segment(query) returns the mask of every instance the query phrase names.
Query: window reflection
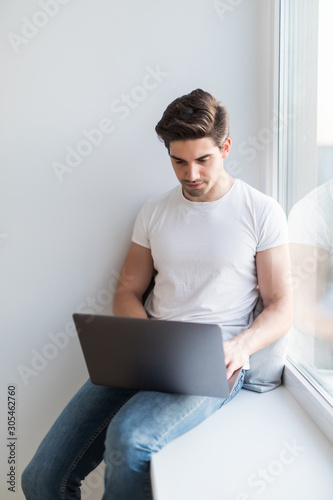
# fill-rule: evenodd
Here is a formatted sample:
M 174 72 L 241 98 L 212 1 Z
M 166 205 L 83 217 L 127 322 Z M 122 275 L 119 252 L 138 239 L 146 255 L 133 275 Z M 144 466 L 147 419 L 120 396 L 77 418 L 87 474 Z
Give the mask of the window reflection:
M 313 377 L 325 387 L 333 395 L 333 178 L 312 191 L 294 205 L 289 215 L 289 231 L 292 266 L 291 284 L 294 292 L 294 330 L 290 340 L 290 356 L 306 369 L 311 372 Z
M 280 198 L 288 214 L 292 274 L 289 278 L 294 294 L 294 323 L 290 338 L 289 357 L 296 365 L 333 404 L 333 91 L 332 49 L 333 43 L 333 31 L 331 25 L 333 14 L 333 0 L 282 0 L 280 64 L 280 110 L 294 117 L 280 133 Z

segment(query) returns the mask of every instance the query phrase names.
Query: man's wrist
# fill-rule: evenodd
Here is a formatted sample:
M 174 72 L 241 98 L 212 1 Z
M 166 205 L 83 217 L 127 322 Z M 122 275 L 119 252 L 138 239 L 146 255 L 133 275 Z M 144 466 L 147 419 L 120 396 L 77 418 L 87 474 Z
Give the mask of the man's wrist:
M 248 357 L 256 351 L 253 340 L 253 332 L 249 329 L 247 329 L 242 332 L 234 338 L 236 341 L 237 345 Z

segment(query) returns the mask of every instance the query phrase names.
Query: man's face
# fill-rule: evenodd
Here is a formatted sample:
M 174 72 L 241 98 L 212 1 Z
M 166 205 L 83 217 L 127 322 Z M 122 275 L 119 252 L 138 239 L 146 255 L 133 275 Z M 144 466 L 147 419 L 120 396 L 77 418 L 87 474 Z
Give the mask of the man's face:
M 184 196 L 191 201 L 203 202 L 214 201 L 222 197 L 230 188 L 233 180 L 229 174 L 224 170 L 223 161 L 229 154 L 231 144 L 231 140 L 227 139 L 222 149 L 216 146 L 212 138 L 208 137 L 204 138 L 180 141 L 172 141 L 170 144 L 170 156 L 173 168 L 178 179 L 182 186 Z

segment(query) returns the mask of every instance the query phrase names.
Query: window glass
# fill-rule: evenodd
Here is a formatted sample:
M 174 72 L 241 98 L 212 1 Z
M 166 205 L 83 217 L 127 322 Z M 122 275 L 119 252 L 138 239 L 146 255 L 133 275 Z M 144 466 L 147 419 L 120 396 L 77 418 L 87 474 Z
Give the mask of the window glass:
M 281 0 L 280 75 L 280 114 L 288 117 L 287 126 L 280 135 L 279 158 L 280 186 L 280 200 L 285 207 L 288 216 L 292 272 L 288 278 L 294 291 L 294 322 L 290 340 L 289 358 L 329 401 L 333 404 L 333 65 L 332 61 L 333 35 L 331 24 L 333 17 L 333 2 L 329 0 Z

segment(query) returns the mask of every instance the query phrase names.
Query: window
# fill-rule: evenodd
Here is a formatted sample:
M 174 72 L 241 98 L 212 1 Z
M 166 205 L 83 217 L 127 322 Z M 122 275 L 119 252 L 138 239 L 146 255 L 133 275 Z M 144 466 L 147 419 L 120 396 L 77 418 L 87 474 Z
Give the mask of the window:
M 290 339 L 289 359 L 323 397 L 333 406 L 333 89 L 333 66 L 332 62 L 333 34 L 331 23 L 333 16 L 333 2 L 329 0 L 280 0 L 280 85 L 279 100 L 280 116 L 284 123 L 280 128 L 279 141 L 279 198 L 288 216 L 292 265 L 292 274 L 288 276 L 294 292 L 294 323 Z

